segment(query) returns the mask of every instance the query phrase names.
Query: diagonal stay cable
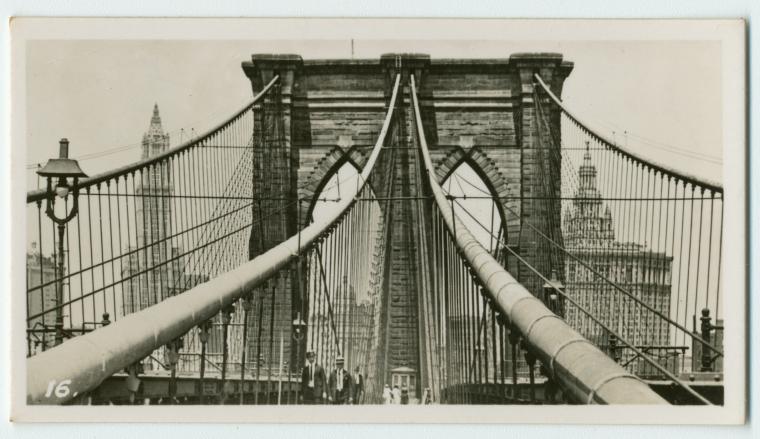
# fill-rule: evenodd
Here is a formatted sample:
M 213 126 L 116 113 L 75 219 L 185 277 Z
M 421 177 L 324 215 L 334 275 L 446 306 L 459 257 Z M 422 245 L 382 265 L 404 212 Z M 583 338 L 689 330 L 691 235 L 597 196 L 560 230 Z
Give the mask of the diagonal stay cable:
M 661 165 L 645 159 L 639 155 L 621 147 L 593 130 L 578 118 L 565 105 L 549 88 L 537 72 L 534 76 L 538 84 L 560 110 L 564 114 L 577 125 L 583 129 L 591 136 L 597 139 L 603 144 L 610 149 L 618 152 L 638 163 L 642 165 L 678 179 L 685 182 L 708 189 L 714 192 L 723 193 L 723 189 L 721 185 L 717 183 L 708 181 L 706 179 L 688 175 L 667 166 Z
M 473 267 L 473 276 L 484 285 L 486 293 L 495 301 L 497 307 L 532 343 L 533 348 L 541 360 L 549 363 L 549 368 L 559 382 L 564 385 L 573 397 L 586 403 L 598 402 L 607 403 L 667 404 L 666 400 L 656 393 L 638 377 L 626 372 L 596 346 L 581 336 L 548 308 L 503 268 L 474 237 L 466 227 L 455 228 L 456 212 L 448 210 L 449 201 L 435 178 L 434 169 L 422 128 L 423 124 L 418 106 L 414 75 L 410 75 L 410 84 L 424 165 L 438 209 L 450 234 L 454 237 L 461 258 Z M 555 336 L 550 339 L 530 338 L 531 331 L 538 328 L 551 329 Z M 518 308 L 532 311 L 527 315 L 523 312 L 517 312 Z M 580 372 L 592 368 L 589 374 Z M 563 343 L 558 351 L 557 342 Z
M 321 253 L 319 246 L 314 246 L 314 248 L 318 257 L 320 272 L 320 277 L 322 281 L 325 295 L 327 300 L 328 312 L 331 327 L 336 345 L 337 350 L 339 355 L 341 355 L 340 338 L 336 326 L 334 319 L 334 313 L 332 307 L 332 303 L 330 297 L 329 287 L 327 281 Z
M 179 260 L 184 257 L 203 247 L 206 247 L 246 229 L 251 225 L 247 224 L 242 227 L 236 229 L 223 236 L 217 238 L 204 244 L 202 247 L 198 247 L 192 250 L 183 253 L 179 253 L 173 257 L 165 260 L 146 269 L 133 273 L 127 277 L 103 286 L 90 292 L 55 306 L 37 314 L 28 317 L 29 320 L 39 317 L 52 311 L 72 304 L 78 301 L 113 287 L 114 286 L 149 272 L 159 267 L 169 264 L 174 261 Z M 282 210 L 288 207 L 287 205 L 277 211 Z M 278 211 L 270 213 L 273 215 Z
M 481 341 L 481 337 L 483 333 L 483 330 L 485 326 L 488 307 L 484 307 L 482 315 L 479 320 L 479 328 L 477 336 L 477 343 L 476 348 L 479 347 Z M 476 361 L 479 361 L 479 357 L 473 356 L 468 367 L 468 374 L 469 372 L 468 380 L 471 380 L 473 375 Z
M 709 349 L 722 356 L 723 352 L 712 346 L 702 338 L 689 330 L 655 309 L 625 289 L 609 279 L 587 264 L 582 260 L 571 253 L 531 224 L 526 224 L 548 242 L 573 259 L 578 262 L 595 275 L 628 297 L 679 329 L 684 332 L 691 335 L 694 339 L 709 347 Z M 479 223 L 480 222 L 476 219 L 457 201 L 461 208 L 467 212 L 469 216 Z M 514 215 L 518 215 L 515 211 L 505 205 L 505 209 L 509 210 Z M 452 197 L 454 201 L 458 197 Z
M 279 80 L 279 75 L 275 75 L 272 79 L 253 99 L 253 100 L 235 113 L 231 117 L 199 136 L 194 137 L 184 143 L 155 156 L 140 160 L 130 164 L 104 172 L 100 174 L 80 180 L 77 185 L 71 189 L 77 189 L 82 190 L 108 180 L 134 172 L 153 165 L 159 162 L 193 148 L 200 147 L 200 143 L 217 134 L 234 122 L 235 122 L 246 112 L 255 106 Z M 27 203 L 42 200 L 48 195 L 46 189 L 40 189 L 27 192 Z

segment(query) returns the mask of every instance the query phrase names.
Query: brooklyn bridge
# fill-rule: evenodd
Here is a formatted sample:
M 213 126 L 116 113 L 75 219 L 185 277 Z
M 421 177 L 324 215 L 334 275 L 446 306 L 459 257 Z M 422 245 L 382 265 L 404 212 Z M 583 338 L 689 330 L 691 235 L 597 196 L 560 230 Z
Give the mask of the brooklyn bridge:
M 255 55 L 241 66 L 255 95 L 251 102 L 207 132 L 171 147 L 156 105 L 142 140 L 142 158 L 89 177 L 74 159 L 77 139 L 61 139 L 59 156 L 37 171 L 45 185 L 27 193 L 28 240 L 26 305 L 27 395 L 28 404 L 300 404 L 310 385 L 307 351 L 329 376 L 339 359 L 364 390 L 353 404 L 382 404 L 385 387 L 402 389 L 410 404 L 723 404 L 723 317 L 721 284 L 723 186 L 650 159 L 601 134 L 562 98 L 562 88 L 574 65 L 555 53 L 524 53 L 501 59 L 435 59 L 423 54 L 388 54 L 376 59 L 305 60 L 296 55 Z

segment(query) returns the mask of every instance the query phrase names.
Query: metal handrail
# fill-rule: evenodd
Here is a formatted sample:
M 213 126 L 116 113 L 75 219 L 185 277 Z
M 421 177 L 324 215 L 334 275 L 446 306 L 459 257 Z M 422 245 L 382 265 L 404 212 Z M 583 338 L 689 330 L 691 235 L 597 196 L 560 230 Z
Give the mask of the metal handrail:
M 279 79 L 279 75 L 276 75 L 251 101 L 227 119 L 199 136 L 154 156 L 137 161 L 130 164 L 107 171 L 89 178 L 82 179 L 73 189 L 84 189 L 114 178 L 127 174 L 157 163 L 174 156 L 196 145 L 212 136 L 232 123 L 258 103 L 275 84 Z M 27 204 L 44 200 L 47 195 L 47 189 L 38 189 L 27 192 Z
M 553 93 L 542 79 L 539 74 L 535 73 L 534 77 L 538 83 L 551 99 L 561 110 L 565 115 L 583 129 L 587 131 L 590 136 L 597 139 L 610 149 L 617 152 L 639 164 L 649 167 L 663 174 L 671 177 L 716 193 L 723 194 L 723 188 L 719 183 L 688 175 L 682 172 L 666 166 L 655 163 L 619 146 L 614 142 L 592 130 L 587 124 L 583 122 L 571 112 L 557 96 Z
M 502 267 L 456 217 L 456 213 L 449 210 L 446 196 L 437 181 L 425 137 L 418 101 L 414 76 L 411 74 L 411 91 L 417 130 L 425 168 L 436 204 L 449 232 L 454 239 L 464 260 L 468 263 L 484 290 L 500 313 L 507 317 L 513 326 L 518 329 L 556 381 L 560 383 L 575 400 L 590 403 L 617 404 L 669 404 L 666 400 L 653 391 L 649 386 L 637 377 L 629 373 L 551 311 Z M 460 225 L 454 228 L 455 221 Z
M 313 223 L 273 248 L 236 268 L 218 276 L 185 292 L 125 317 L 107 326 L 74 339 L 27 359 L 27 403 L 32 404 L 62 404 L 77 396 L 95 388 L 107 378 L 151 354 L 156 349 L 184 335 L 274 276 L 289 264 L 298 259 L 303 251 L 307 250 L 341 221 L 367 183 L 384 144 L 395 107 L 400 78 L 397 74 L 387 114 L 376 143 L 369 158 L 360 175 L 360 181 L 351 197 L 346 197 L 330 215 L 320 222 Z M 66 392 L 52 392 L 48 389 L 68 379 Z

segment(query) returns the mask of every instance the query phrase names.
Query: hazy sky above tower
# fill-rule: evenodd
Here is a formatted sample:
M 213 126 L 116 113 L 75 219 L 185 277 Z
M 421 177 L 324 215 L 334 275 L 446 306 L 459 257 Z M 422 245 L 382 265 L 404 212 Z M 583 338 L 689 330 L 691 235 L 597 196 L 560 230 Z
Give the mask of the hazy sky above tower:
M 180 130 L 201 132 L 216 125 L 252 99 L 251 87 L 240 66 L 253 53 L 297 53 L 306 58 L 350 58 L 352 48 L 351 39 L 337 40 L 218 41 L 158 40 L 151 41 L 111 40 L 30 41 L 26 51 L 27 166 L 41 162 L 56 154 L 58 138 L 67 137 L 71 142 L 71 156 L 82 159 L 82 168 L 91 175 L 139 159 L 139 141 L 148 128 L 154 103 L 158 103 L 165 130 L 171 134 L 172 146 L 180 142 Z M 691 174 L 721 180 L 722 135 L 720 43 L 699 41 L 585 42 L 369 40 L 356 39 L 353 43 L 354 58 L 376 58 L 386 52 L 423 52 L 434 58 L 503 58 L 517 52 L 559 52 L 576 65 L 565 83 L 562 97 L 568 106 L 601 132 L 642 155 Z M 98 158 L 88 158 L 91 154 L 114 149 L 118 151 Z M 37 184 L 33 170 L 28 170 L 27 185 Z

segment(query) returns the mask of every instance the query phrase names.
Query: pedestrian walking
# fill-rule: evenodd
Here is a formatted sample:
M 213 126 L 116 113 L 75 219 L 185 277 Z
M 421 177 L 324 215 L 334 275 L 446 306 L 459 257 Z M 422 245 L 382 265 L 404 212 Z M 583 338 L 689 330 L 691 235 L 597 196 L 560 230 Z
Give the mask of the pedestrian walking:
M 307 363 L 302 372 L 301 383 L 301 393 L 300 398 L 302 403 L 307 404 L 323 404 L 326 397 L 326 392 L 327 388 L 326 381 L 326 375 L 323 367 L 316 363 L 315 353 L 312 350 L 306 353 Z
M 428 386 L 425 390 L 425 396 L 423 400 L 425 405 L 433 404 L 432 403 L 432 393 L 430 388 Z
M 345 362 L 344 357 L 340 356 L 336 358 L 336 367 L 330 374 L 328 382 L 328 400 L 333 404 L 349 404 L 353 402 L 352 396 L 353 382 L 351 375 L 344 368 Z

